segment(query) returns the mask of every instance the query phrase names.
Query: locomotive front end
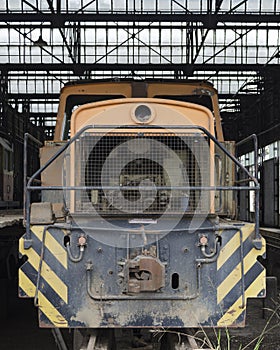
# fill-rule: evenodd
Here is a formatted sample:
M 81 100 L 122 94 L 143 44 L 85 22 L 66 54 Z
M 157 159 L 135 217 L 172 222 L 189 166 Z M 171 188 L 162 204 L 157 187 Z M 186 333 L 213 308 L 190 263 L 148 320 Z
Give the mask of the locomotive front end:
M 224 215 L 232 216 L 234 196 L 229 194 L 235 190 L 233 164 L 241 165 L 214 136 L 214 118 L 209 109 L 190 103 L 148 98 L 128 98 L 83 105 L 74 112 L 71 121 L 71 140 L 57 145 L 56 151 L 40 170 L 42 185 L 42 202 L 30 205 L 30 230 L 20 241 L 21 254 L 26 256 L 26 261 L 20 270 L 20 292 L 22 296 L 34 297 L 39 308 L 41 326 L 78 328 L 121 327 L 171 327 L 178 328 L 219 326 L 223 327 L 244 325 L 247 298 L 265 296 L 265 270 L 256 258 L 265 254 L 265 243 L 257 235 L 254 224 L 225 220 Z M 226 182 L 221 181 L 222 175 L 227 173 Z

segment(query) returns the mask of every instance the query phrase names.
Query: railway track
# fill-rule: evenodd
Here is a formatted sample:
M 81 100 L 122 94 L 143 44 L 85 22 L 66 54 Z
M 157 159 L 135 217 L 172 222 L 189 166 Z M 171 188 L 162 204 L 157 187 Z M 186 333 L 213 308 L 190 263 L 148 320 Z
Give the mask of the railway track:
M 55 338 L 57 345 L 60 350 L 141 350 L 210 350 L 205 343 L 197 338 L 195 332 L 191 330 L 173 330 L 157 329 L 153 330 L 147 329 L 88 329 L 87 331 L 76 329 L 74 331 L 73 344 L 73 348 L 68 348 L 58 328 L 54 333 Z
M 280 250 L 280 229 L 275 228 L 271 228 L 263 227 L 259 229 L 263 237 L 265 238 L 267 246 L 275 249 Z

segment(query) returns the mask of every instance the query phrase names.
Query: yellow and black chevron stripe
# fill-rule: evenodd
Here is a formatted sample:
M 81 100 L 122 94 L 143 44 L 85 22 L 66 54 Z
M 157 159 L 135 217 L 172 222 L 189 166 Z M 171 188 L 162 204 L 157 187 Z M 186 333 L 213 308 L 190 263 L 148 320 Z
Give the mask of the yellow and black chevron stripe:
M 60 229 L 53 232 L 46 231 L 44 243 L 44 255 L 41 267 L 41 275 L 39 280 L 38 293 L 38 304 L 41 315 L 40 316 L 41 326 L 68 327 L 68 286 L 67 281 L 63 280 L 63 276 L 67 276 L 67 254 L 63 244 L 63 233 Z M 19 246 L 20 255 L 27 257 L 27 261 L 22 265 L 19 271 L 19 293 L 21 297 L 35 297 L 38 274 L 39 269 L 44 226 L 32 226 L 32 238 L 33 242 L 32 247 L 28 249 L 24 249 L 24 237 L 20 239 Z
M 222 236 L 223 247 L 220 252 L 217 262 L 217 303 L 218 307 L 222 313 L 222 317 L 218 321 L 216 325 L 222 327 L 243 325 L 245 321 L 246 299 L 250 297 L 265 297 L 265 280 L 266 276 L 264 267 L 257 261 L 257 256 L 264 256 L 265 252 L 265 240 L 262 238 L 262 250 L 257 250 L 253 244 L 254 231 L 255 227 L 254 224 L 245 224 L 242 228 L 234 233 L 231 231 L 223 231 Z

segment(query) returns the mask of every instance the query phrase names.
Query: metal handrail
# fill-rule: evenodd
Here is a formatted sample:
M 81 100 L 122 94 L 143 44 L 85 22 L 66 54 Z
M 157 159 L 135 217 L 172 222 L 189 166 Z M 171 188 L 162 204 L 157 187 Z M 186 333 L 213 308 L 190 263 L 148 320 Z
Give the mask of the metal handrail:
M 252 140 L 254 145 L 254 174 L 257 179 L 258 177 L 258 142 L 257 135 L 255 134 L 251 134 L 253 135 L 250 135 L 244 139 L 236 143 L 236 147 L 238 147 Z
M 41 190 L 81 190 L 85 190 L 83 191 L 90 190 L 135 190 L 137 187 L 137 190 L 150 191 L 153 189 L 162 190 L 178 190 L 182 191 L 187 190 L 213 191 L 225 190 L 229 191 L 230 190 L 245 190 L 254 191 L 256 187 L 248 186 L 191 186 L 122 186 L 118 185 L 112 186 L 102 186 L 32 186 L 28 189 L 32 191 Z
M 29 180 L 27 176 L 27 172 L 28 154 L 28 142 L 29 138 L 31 140 L 40 147 L 42 146 L 42 142 L 34 137 L 34 136 L 28 133 L 25 133 L 24 136 L 24 165 L 23 184 L 23 206 L 24 220 L 26 220 L 26 195 L 27 181 Z
M 78 131 L 77 134 L 68 141 L 39 169 L 32 175 L 27 184 L 26 189 L 26 227 L 25 246 L 27 250 L 32 244 L 30 226 L 30 219 L 31 191 L 42 190 L 80 190 L 96 189 L 100 186 L 32 186 L 32 182 L 46 169 L 74 142 L 86 131 L 90 129 L 124 129 L 133 129 L 137 128 L 146 130 L 155 129 L 167 129 L 171 130 L 175 129 L 186 130 L 199 130 L 207 136 L 211 140 L 240 168 L 241 168 L 254 183 L 254 186 L 201 186 L 197 187 L 191 186 L 184 186 L 170 187 L 170 189 L 191 190 L 204 190 L 208 191 L 225 190 L 244 190 L 255 191 L 256 195 L 255 196 L 255 245 L 257 249 L 261 249 L 261 236 L 259 232 L 259 195 L 260 187 L 257 178 L 251 175 L 251 174 L 236 157 L 231 154 L 208 130 L 201 126 L 195 125 L 164 126 L 146 125 L 139 127 L 128 125 L 121 126 L 117 125 L 87 125 Z M 136 188 L 129 186 L 102 186 L 101 189 L 106 189 L 106 187 L 116 189 L 116 188 L 123 189 Z M 158 188 L 164 189 L 162 188 L 168 189 L 168 186 L 162 186 Z M 141 186 L 145 189 L 151 189 L 151 187 Z
M 257 136 L 256 134 L 252 134 L 237 143 L 236 142 L 236 147 L 238 147 L 250 141 L 253 141 L 254 149 L 254 176 L 258 182 L 258 141 Z M 259 241 L 255 243 L 258 245 L 258 249 L 261 249 L 261 236 L 259 230 L 259 215 L 260 207 L 259 209 L 260 193 L 260 189 L 258 189 L 255 193 L 254 210 L 255 208 L 255 219 L 256 231 L 255 238 L 256 242 L 257 240 Z

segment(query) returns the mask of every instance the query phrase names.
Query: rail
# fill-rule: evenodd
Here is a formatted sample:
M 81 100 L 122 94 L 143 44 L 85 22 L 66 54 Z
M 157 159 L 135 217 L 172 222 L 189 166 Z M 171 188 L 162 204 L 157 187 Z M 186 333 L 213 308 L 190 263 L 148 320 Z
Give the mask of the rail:
M 262 244 L 259 229 L 259 195 L 260 187 L 257 178 L 250 173 L 243 164 L 222 145 L 208 130 L 201 126 L 196 125 L 162 126 L 155 126 L 141 125 L 141 131 L 146 130 L 161 129 L 165 128 L 171 130 L 175 129 L 184 130 L 198 130 L 204 134 L 224 153 L 241 169 L 243 170 L 248 177 L 254 184 L 254 186 L 174 186 L 158 186 L 157 189 L 199 190 L 206 191 L 215 191 L 219 190 L 230 191 L 235 190 L 237 191 L 246 190 L 255 192 L 255 231 L 254 244 L 257 249 L 261 249 Z M 26 196 L 25 200 L 26 216 L 26 233 L 24 243 L 25 249 L 32 247 L 32 236 L 30 228 L 31 200 L 31 191 L 54 190 L 85 190 L 98 189 L 100 186 L 32 186 L 33 182 L 35 182 L 37 177 L 46 169 L 82 135 L 86 131 L 92 129 L 96 130 L 101 129 L 107 129 L 111 130 L 116 128 L 121 129 L 135 129 L 135 126 L 129 125 L 120 126 L 114 125 L 87 125 L 78 131 L 77 134 L 66 143 L 39 169 L 30 177 L 26 186 Z M 130 186 L 101 186 L 102 189 L 112 188 L 115 189 L 130 189 Z M 138 187 L 136 189 L 151 190 L 151 187 L 145 186 Z M 135 187 L 131 187 L 131 189 L 135 189 Z

